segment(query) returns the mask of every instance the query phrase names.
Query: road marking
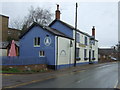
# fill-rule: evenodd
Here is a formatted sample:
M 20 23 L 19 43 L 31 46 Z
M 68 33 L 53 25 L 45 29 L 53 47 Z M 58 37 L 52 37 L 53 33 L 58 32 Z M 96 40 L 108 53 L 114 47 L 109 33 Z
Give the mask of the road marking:
M 102 68 L 107 67 L 112 65 L 106 65 L 104 66 L 99 66 L 96 68 Z
M 27 82 L 18 84 L 13 86 L 7 86 L 2 88 L 14 88 L 26 85 L 34 83 L 43 81 L 48 80 L 54 78 L 56 78 L 56 76 L 50 76 L 50 77 L 38 80 L 34 80 Z M 65 74 L 61 74 L 57 75 L 57 77 L 69 75 L 69 73 Z M 79 71 L 78 71 L 70 73 L 71 74 L 81 72 L 85 71 L 86 70 L 81 70 Z
M 56 78 L 56 76 L 51 76 L 50 77 L 43 79 L 38 80 L 34 80 L 27 82 L 19 84 L 12 86 L 8 86 L 3 88 L 14 88 L 26 85 L 38 82 L 44 81 L 49 79 Z M 63 76 L 76 73 L 82 72 L 86 71 L 86 69 L 88 69 L 87 67 L 85 70 L 79 70 L 75 72 L 71 72 L 66 74 L 61 74 L 57 75 L 57 77 Z M 114 87 L 116 88 L 117 86 L 118 81 L 117 81 Z M 100 68 L 102 66 L 101 64 Z M 107 66 L 109 66 L 108 64 Z M 97 66 L 97 65 L 96 64 L 96 66 Z M 99 66 L 98 65 L 98 67 L 99 67 Z
M 2 87 L 5 88 L 15 88 L 20 86 L 27 85 L 33 83 L 42 81 L 54 78 L 55 77 L 51 76 L 49 77 L 44 79 L 38 80 L 32 80 L 32 81 L 19 84 L 12 86 Z
M 33 80 L 28 82 L 22 83 L 12 86 L 7 86 L 3 88 L 11 88 L 20 87 L 21 86 L 30 84 L 43 81 L 54 78 L 56 78 L 56 76 L 50 76 L 50 77 L 43 79 L 37 80 Z M 85 70 L 87 69 L 89 68 L 84 68 L 86 69 L 84 70 L 79 70 L 75 72 L 71 72 L 66 74 L 61 74 L 57 75 L 58 77 L 67 75 L 77 73 L 87 71 Z M 118 81 L 117 81 L 114 87 L 116 88 L 117 86 Z M 103 65 L 100 66 L 95 65 L 98 67 L 101 67 Z M 108 64 L 107 66 L 109 66 Z M 104 67 L 105 66 L 103 66 L 103 67 Z M 95 68 L 96 68 L 96 67 L 95 66 Z
M 31 84 L 32 83 L 44 81 L 49 79 L 56 78 L 56 76 L 51 76 L 49 77 L 44 79 L 38 80 L 34 80 L 27 82 L 19 84 L 12 86 L 7 86 L 3 88 L 13 88 L 25 85 Z M 61 74 L 57 75 L 58 77 L 67 75 L 77 73 L 86 71 L 86 69 L 87 69 L 89 68 L 85 68 L 85 70 L 81 70 L 75 72 L 71 72 L 66 74 Z M 116 88 L 117 86 L 118 81 L 117 81 L 114 87 Z M 95 65 L 96 67 L 95 68 L 100 66 Z M 12 75 L 14 75 L 13 73 Z M 102 65 L 101 64 L 101 66 L 102 66 Z M 109 66 L 109 65 L 108 64 L 108 66 Z M 8 74 L 7 73 L 7 75 L 8 75 Z M 10 73 L 10 75 L 11 75 L 11 74 Z
M 114 88 L 117 88 L 118 82 L 118 80 L 117 80 L 114 86 Z
M 0 74 L 1 75 L 7 76 L 11 76 L 15 74 Z

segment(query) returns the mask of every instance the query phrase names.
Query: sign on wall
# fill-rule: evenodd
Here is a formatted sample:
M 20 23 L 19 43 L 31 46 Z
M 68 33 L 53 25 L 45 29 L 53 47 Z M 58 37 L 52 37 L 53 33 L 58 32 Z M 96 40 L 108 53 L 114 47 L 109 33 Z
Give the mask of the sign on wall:
M 60 55 L 61 56 L 66 56 L 66 51 L 65 50 L 61 50 Z
M 44 42 L 45 45 L 48 46 L 51 44 L 51 38 L 49 37 L 45 37 Z

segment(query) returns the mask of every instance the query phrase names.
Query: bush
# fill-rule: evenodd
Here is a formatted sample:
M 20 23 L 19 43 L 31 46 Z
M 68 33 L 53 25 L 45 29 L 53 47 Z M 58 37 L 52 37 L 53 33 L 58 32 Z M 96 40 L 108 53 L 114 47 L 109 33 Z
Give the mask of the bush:
M 16 68 L 9 68 L 8 71 L 17 72 L 21 72 Z

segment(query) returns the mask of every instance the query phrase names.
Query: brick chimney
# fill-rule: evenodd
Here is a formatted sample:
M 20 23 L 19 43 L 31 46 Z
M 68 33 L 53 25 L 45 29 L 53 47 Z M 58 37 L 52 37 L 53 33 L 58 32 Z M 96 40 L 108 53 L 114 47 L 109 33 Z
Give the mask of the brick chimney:
M 56 13 L 56 17 L 55 18 L 59 20 L 60 19 L 60 15 L 59 6 L 57 3 L 57 10 L 55 11 Z
M 92 35 L 95 39 L 95 26 L 93 26 L 92 31 Z

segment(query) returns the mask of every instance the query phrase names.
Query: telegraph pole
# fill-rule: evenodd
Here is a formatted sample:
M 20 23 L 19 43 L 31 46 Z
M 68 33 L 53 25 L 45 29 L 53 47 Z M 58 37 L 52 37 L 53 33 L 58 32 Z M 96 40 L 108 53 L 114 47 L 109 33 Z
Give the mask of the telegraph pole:
M 118 43 L 118 60 L 120 63 L 120 40 Z
M 76 6 L 75 19 L 75 53 L 74 64 L 74 68 L 76 65 L 76 35 L 77 31 L 76 33 L 77 27 L 77 10 L 78 4 L 76 2 Z

